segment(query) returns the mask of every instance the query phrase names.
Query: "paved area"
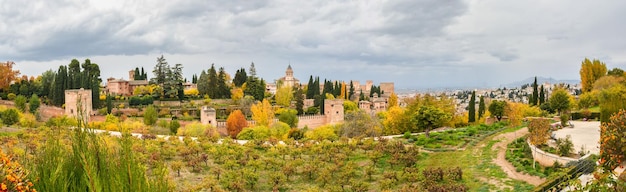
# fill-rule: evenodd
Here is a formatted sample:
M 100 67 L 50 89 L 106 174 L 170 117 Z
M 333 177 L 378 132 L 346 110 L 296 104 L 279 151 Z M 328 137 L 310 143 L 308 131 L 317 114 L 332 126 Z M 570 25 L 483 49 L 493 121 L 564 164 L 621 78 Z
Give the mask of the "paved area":
M 599 154 L 600 146 L 599 142 L 600 138 L 600 121 L 571 121 L 575 128 L 566 127 L 559 130 L 553 132 L 556 138 L 566 138 L 567 135 L 570 135 L 576 152 L 580 151 L 582 145 L 586 150 L 593 154 Z

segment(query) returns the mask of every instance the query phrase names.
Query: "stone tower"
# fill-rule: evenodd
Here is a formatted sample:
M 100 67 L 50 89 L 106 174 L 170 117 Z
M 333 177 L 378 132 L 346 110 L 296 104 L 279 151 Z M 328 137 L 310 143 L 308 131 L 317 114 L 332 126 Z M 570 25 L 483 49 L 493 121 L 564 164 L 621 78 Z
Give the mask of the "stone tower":
M 290 77 L 293 78 L 293 71 L 291 66 L 289 64 L 288 67 L 286 71 L 286 77 Z
M 70 117 L 82 117 L 83 122 L 88 122 L 92 113 L 92 91 L 81 88 L 82 89 L 65 90 L 65 114 Z
M 134 74 L 135 76 L 135 70 L 130 70 L 129 73 L 129 81 L 133 81 L 135 79 Z
M 213 127 L 217 127 L 216 112 L 216 110 L 207 106 L 203 106 L 201 110 L 201 123 L 207 125 L 205 124 L 209 124 L 213 126 Z
M 341 99 L 328 99 L 324 101 L 324 107 L 326 119 L 326 123 L 329 124 L 333 124 L 340 123 L 344 121 L 344 115 L 343 100 Z

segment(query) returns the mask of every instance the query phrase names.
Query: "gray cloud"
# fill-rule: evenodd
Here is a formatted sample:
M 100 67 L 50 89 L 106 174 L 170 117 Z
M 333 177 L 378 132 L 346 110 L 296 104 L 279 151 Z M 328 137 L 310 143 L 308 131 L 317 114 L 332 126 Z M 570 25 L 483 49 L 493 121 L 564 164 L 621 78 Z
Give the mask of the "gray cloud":
M 34 65 L 50 65 L 52 69 L 72 58 L 91 58 L 95 62 L 113 69 L 103 69 L 103 75 L 118 77 L 124 76 L 129 64 L 151 68 L 157 55 L 164 54 L 171 63 L 183 63 L 190 74 L 207 68 L 210 63 L 226 66 L 228 71 L 247 66 L 252 60 L 260 66 L 259 73 L 270 79 L 279 78 L 288 63 L 303 71 L 295 73 L 306 77 L 310 74 L 336 79 L 372 79 L 376 81 L 396 81 L 399 87 L 424 87 L 446 85 L 499 85 L 493 81 L 514 81 L 537 75 L 573 79 L 577 79 L 577 66 L 584 57 L 607 58 L 607 64 L 625 65 L 626 61 L 626 45 L 620 41 L 626 29 L 617 18 L 626 18 L 626 13 L 620 10 L 626 2 L 614 0 L 602 4 L 584 1 L 568 2 L 472 0 L 320 1 L 298 1 L 276 0 L 247 1 L 233 0 L 201 1 L 178 0 L 162 1 L 133 0 L 127 1 L 93 1 L 52 0 L 48 1 L 7 1 L 0 8 L 0 60 L 14 60 L 24 64 L 23 73 L 35 74 L 40 73 Z M 549 73 L 555 69 L 565 69 L 558 74 Z M 511 76 L 504 73 L 511 70 L 516 71 Z M 540 67 L 546 70 L 531 70 Z

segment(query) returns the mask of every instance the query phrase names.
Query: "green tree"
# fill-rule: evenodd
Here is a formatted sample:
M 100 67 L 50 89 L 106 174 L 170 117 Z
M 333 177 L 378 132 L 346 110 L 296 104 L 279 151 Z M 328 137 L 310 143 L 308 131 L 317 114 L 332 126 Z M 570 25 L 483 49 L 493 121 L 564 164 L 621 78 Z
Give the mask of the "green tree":
M 537 82 L 537 78 L 536 76 L 532 85 L 533 90 L 532 95 L 530 98 L 529 103 L 532 106 L 538 105 L 539 99 L 538 86 Z
M 217 83 L 217 88 L 218 92 L 217 97 L 218 98 L 226 99 L 231 97 L 231 91 L 230 93 L 231 87 L 226 83 L 231 80 L 227 79 L 229 75 L 228 75 L 223 67 L 220 67 L 219 69 Z
M 425 134 L 428 138 L 430 136 L 429 133 L 431 129 L 437 128 L 443 125 L 447 121 L 452 117 L 441 109 L 433 106 L 423 105 L 419 107 L 416 116 L 415 114 L 415 119 L 417 123 L 417 127 L 421 128 L 425 130 Z
M 259 79 L 255 77 L 249 77 L 248 82 L 246 82 L 246 89 L 244 90 L 244 94 L 247 95 L 253 96 L 255 100 L 262 101 L 265 96 L 265 89 L 266 89 L 264 80 L 263 79 Z
M 485 111 L 485 106 L 486 108 L 483 96 L 480 96 L 479 102 L 478 115 L 479 120 L 483 116 Z
M 208 95 L 208 91 L 209 87 L 208 83 L 209 79 L 208 80 L 208 75 L 205 70 L 202 70 L 197 83 L 197 87 L 200 95 Z
M 46 101 L 53 98 L 52 91 L 54 84 L 55 77 L 57 73 L 51 70 L 48 70 L 43 73 L 42 72 L 41 78 L 42 90 L 41 95 L 43 100 Z
M 571 104 L 570 103 L 570 96 L 568 92 L 564 89 L 562 88 L 558 88 L 553 91 L 553 92 L 549 100 L 550 100 L 550 105 L 552 109 L 557 110 L 559 114 L 563 114 L 561 113 L 569 109 Z
M 30 99 L 29 102 L 29 111 L 34 114 L 37 112 L 40 106 L 40 101 L 39 97 L 35 94 L 33 94 Z
M 468 122 L 471 123 L 475 122 L 476 120 L 476 114 L 475 105 L 476 105 L 475 101 L 476 97 L 475 95 L 475 91 L 472 91 L 472 94 L 469 102 L 468 111 L 469 109 L 468 116 Z
M 248 78 L 246 72 L 244 68 L 240 68 L 242 69 L 237 70 L 233 79 L 233 83 L 235 85 L 233 86 L 240 87 L 246 82 Z
M 170 68 L 166 60 L 162 54 L 160 58 L 159 56 L 157 59 L 157 63 L 153 71 L 154 77 L 149 81 L 153 84 L 163 85 L 166 82 L 168 74 L 170 70 Z
M 497 118 L 498 121 L 500 121 L 502 117 L 505 113 L 505 109 L 507 105 L 506 101 L 501 101 L 495 100 L 491 102 L 488 109 L 491 114 L 492 115 Z
M 219 80 L 214 64 L 212 64 L 210 69 L 208 71 L 208 86 L 207 93 L 210 98 L 221 98 L 219 97 L 218 96 L 218 78 Z
M 314 97 L 315 93 L 315 85 L 313 80 L 313 76 L 311 74 L 309 81 L 307 85 L 307 89 L 306 98 L 308 99 L 312 99 Z M 316 88 L 319 89 L 319 87 Z
M 622 109 L 626 109 L 626 88 L 623 84 L 618 84 L 606 89 L 602 90 L 599 95 L 600 109 L 601 109 L 600 113 L 600 120 L 604 123 L 609 122 L 611 116 L 616 113 Z
M 304 104 L 304 94 L 302 90 L 303 89 L 297 88 L 295 95 L 295 107 L 297 111 L 297 115 L 303 115 L 304 113 L 304 108 L 303 110 Z
M 353 100 L 353 97 L 355 93 L 355 89 L 352 81 L 350 81 L 350 85 L 348 97 L 349 100 Z
M 26 111 L 26 107 L 27 99 L 26 97 L 22 95 L 18 95 L 15 100 L 14 102 L 16 107 L 22 112 L 24 112 Z
M 158 116 L 157 111 L 153 105 L 149 105 L 144 111 L 143 118 L 144 124 L 147 125 L 151 126 L 155 124 L 157 120 Z
M 293 128 L 297 127 L 299 119 L 298 119 L 297 115 L 297 111 L 292 109 L 283 109 L 283 110 L 279 112 L 278 119 L 281 122 L 283 122 L 287 124 L 292 128 Z
M 610 70 L 607 73 L 607 75 L 615 76 L 620 77 L 624 77 L 626 73 L 622 69 L 618 68 L 614 68 Z
M 544 87 L 545 86 L 541 85 L 539 96 L 539 105 L 544 104 L 546 102 L 545 99 L 545 94 Z
M 111 114 L 113 106 L 112 101 L 112 97 L 111 95 L 107 95 L 106 98 L 106 104 L 107 110 L 107 114 Z

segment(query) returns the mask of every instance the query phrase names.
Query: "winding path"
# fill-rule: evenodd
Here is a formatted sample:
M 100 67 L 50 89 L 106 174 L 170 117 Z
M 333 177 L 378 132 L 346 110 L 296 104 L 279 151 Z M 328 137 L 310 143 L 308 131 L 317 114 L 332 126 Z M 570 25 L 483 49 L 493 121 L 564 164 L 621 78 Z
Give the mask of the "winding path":
M 498 150 L 496 158 L 492 161 L 502 168 L 504 172 L 508 175 L 508 177 L 512 179 L 521 180 L 533 185 L 537 186 L 545 182 L 545 179 L 535 176 L 530 175 L 523 173 L 517 172 L 515 167 L 511 163 L 506 160 L 505 155 L 508 144 L 512 142 L 516 139 L 525 135 L 529 133 L 527 128 L 523 128 L 514 132 L 506 133 L 499 135 L 493 138 L 500 141 L 492 146 L 492 150 Z

